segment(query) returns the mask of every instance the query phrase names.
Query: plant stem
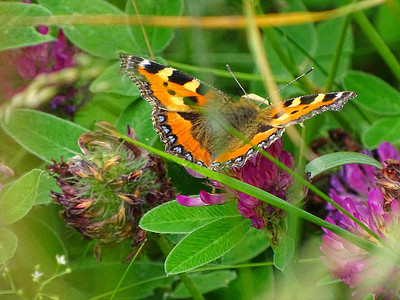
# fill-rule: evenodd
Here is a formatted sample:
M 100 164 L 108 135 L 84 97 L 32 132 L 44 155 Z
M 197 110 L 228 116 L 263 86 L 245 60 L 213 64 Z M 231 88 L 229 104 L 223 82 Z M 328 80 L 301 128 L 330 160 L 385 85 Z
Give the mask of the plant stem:
M 348 27 L 350 23 L 350 15 L 346 15 L 344 20 L 343 23 L 340 33 L 338 41 L 335 48 L 332 61 L 328 75 L 327 82 L 325 88 L 326 92 L 331 90 L 334 83 L 335 77 L 337 73 L 338 68 L 341 56 Z
M 182 282 L 186 287 L 194 300 L 204 300 L 203 296 L 197 288 L 190 277 L 189 277 L 187 273 L 180 273 L 182 274 L 178 274 L 178 275 Z M 158 244 L 160 248 L 166 257 L 169 254 L 172 249 L 171 245 L 170 244 L 163 235 L 160 235 L 158 239 L 156 239 Z
M 387 65 L 394 75 L 400 82 L 400 63 L 381 37 L 367 18 L 363 12 L 357 12 L 353 14 L 356 21 L 357 21 L 360 27 L 363 31 L 365 35 L 375 47 L 383 60 Z

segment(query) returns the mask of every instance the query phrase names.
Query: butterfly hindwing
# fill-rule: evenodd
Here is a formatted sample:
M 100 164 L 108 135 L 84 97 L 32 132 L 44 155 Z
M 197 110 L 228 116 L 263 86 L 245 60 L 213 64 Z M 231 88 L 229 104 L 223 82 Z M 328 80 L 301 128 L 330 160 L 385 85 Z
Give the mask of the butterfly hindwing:
M 155 129 L 159 134 L 166 147 L 166 152 L 173 154 L 195 163 L 205 166 L 209 166 L 211 163 L 211 153 L 210 144 L 209 135 L 207 132 L 206 123 L 204 119 L 204 115 L 196 111 L 182 112 L 162 110 L 158 108 L 154 108 L 152 116 Z
M 268 126 L 263 126 L 249 141 L 251 143 L 244 143 L 242 142 L 240 147 L 230 150 L 225 151 L 219 156 L 214 159 L 212 166 L 219 166 L 225 164 L 229 164 L 236 167 L 241 167 L 246 161 L 246 159 L 256 154 L 258 152 L 253 149 L 253 145 L 262 148 L 267 148 L 274 142 L 282 136 L 284 129 L 276 127 Z

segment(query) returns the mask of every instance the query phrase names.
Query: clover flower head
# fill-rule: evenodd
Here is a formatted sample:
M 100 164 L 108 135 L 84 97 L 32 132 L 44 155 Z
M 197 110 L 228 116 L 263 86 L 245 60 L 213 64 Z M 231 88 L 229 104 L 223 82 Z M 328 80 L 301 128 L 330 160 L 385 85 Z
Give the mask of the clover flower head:
M 341 212 L 330 207 L 330 214 L 327 221 L 347 230 L 356 235 L 377 245 L 378 251 L 370 252 L 352 244 L 341 237 L 326 229 L 321 249 L 324 254 L 322 259 L 334 278 L 338 278 L 353 289 L 353 297 L 359 300 L 369 294 L 374 294 L 377 298 L 388 299 L 398 299 L 400 295 L 400 269 L 397 262 L 398 258 L 392 251 L 400 248 L 400 216 L 399 195 L 400 177 L 398 172 L 399 168 L 399 152 L 389 143 L 383 143 L 377 148 L 377 153 L 383 165 L 383 169 L 379 171 L 370 166 L 362 165 L 346 165 L 338 176 L 333 177 L 331 183 L 332 188 L 330 194 L 331 198 L 380 237 L 385 243 L 373 237 L 356 223 Z

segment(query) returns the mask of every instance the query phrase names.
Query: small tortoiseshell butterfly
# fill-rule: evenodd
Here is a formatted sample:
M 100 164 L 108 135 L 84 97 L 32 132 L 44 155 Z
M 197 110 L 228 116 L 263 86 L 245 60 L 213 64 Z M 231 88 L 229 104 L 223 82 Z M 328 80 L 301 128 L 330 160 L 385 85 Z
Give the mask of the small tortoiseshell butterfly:
M 153 106 L 152 116 L 154 127 L 165 144 L 167 152 L 203 166 L 210 168 L 217 168 L 224 164 L 240 167 L 245 163 L 246 159 L 256 153 L 250 144 L 245 142 L 243 137 L 253 144 L 263 148 L 268 147 L 283 134 L 285 127 L 300 123 L 313 116 L 328 110 L 341 110 L 343 106 L 348 100 L 357 96 L 355 92 L 346 91 L 333 93 L 310 95 L 289 99 L 277 105 L 270 105 L 263 108 L 249 98 L 250 94 L 242 96 L 239 101 L 235 101 L 223 92 L 187 74 L 175 69 L 138 56 L 124 54 L 120 54 L 121 64 L 121 73 L 130 77 L 138 87 L 143 98 Z M 240 133 L 242 137 L 235 136 L 227 132 L 223 124 L 232 127 Z

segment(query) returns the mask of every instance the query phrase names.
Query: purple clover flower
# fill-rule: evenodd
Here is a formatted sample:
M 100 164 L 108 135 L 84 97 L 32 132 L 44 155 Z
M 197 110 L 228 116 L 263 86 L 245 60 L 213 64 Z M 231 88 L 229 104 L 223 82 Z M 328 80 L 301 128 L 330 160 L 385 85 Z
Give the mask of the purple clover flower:
M 266 228 L 274 232 L 273 228 L 280 222 L 285 214 L 285 212 L 258 199 L 214 181 L 209 185 L 216 189 L 223 191 L 220 193 L 209 193 L 202 190 L 197 198 L 181 195 L 177 195 L 177 200 L 181 205 L 190 206 L 201 206 L 225 203 L 231 201 L 238 201 L 238 209 L 242 216 L 251 220 L 254 227 L 258 229 Z M 240 168 L 233 168 L 230 175 L 234 178 L 264 190 L 281 198 L 286 200 L 286 191 L 292 181 L 291 175 L 281 170 L 273 163 L 259 153 L 248 159 L 245 165 Z M 290 153 L 282 150 L 282 141 L 279 139 L 265 150 L 275 158 L 280 158 L 281 162 L 290 168 L 293 168 L 294 160 Z M 197 177 L 204 177 L 201 174 L 188 170 L 191 175 Z
M 0 52 L 0 103 L 10 100 L 14 96 L 24 90 L 37 75 L 41 74 L 47 74 L 59 71 L 63 69 L 75 66 L 76 64 L 75 58 L 77 53 L 77 48 L 69 43 L 62 30 L 59 30 L 56 41 L 46 42 L 37 45 L 20 48 L 6 50 Z M 72 100 L 75 95 L 75 88 L 72 93 L 70 88 L 61 88 L 59 94 L 55 96 L 50 105 L 53 111 L 55 107 L 63 109 L 67 113 L 72 113 L 76 110 L 70 108 Z M 49 34 L 49 28 L 44 25 L 39 25 L 36 30 L 43 35 Z M 69 98 L 60 103 L 59 97 Z
M 337 176 L 332 177 L 330 197 L 379 236 L 395 251 L 400 248 L 400 210 L 398 198 L 392 196 L 400 196 L 400 170 L 399 153 L 389 142 L 384 142 L 377 148 L 377 154 L 383 165 L 383 169 L 379 171 L 370 166 L 353 164 L 346 165 Z M 360 237 L 378 245 L 381 251 L 374 253 L 368 252 L 352 244 L 341 237 L 326 229 L 323 229 L 325 233 L 321 249 L 324 254 L 322 259 L 334 278 L 338 278 L 354 289 L 353 297 L 360 300 L 368 294 L 373 294 L 381 299 L 398 299 L 400 295 L 400 271 L 396 257 L 389 255 L 390 251 L 378 241 L 367 233 L 357 224 L 329 204 L 330 216 L 325 220 L 347 230 Z

